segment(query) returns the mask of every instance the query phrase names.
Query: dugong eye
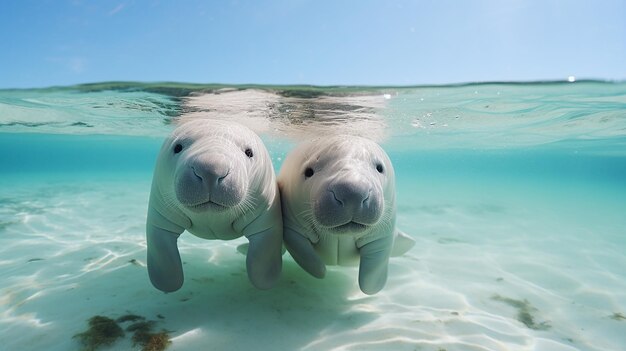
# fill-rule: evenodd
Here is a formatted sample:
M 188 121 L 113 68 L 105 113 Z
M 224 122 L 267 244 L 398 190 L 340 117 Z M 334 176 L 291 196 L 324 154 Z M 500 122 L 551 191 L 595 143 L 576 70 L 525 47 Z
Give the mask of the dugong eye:
M 304 174 L 306 178 L 308 178 L 314 175 L 314 170 L 312 168 L 308 167 L 307 169 L 306 167 Z
M 380 173 L 382 174 L 384 172 L 384 168 L 382 164 L 381 163 L 377 163 L 376 166 L 376 170 Z
M 181 152 L 183 148 L 184 147 L 180 144 L 176 144 L 173 151 L 174 151 L 175 154 L 177 154 Z
M 246 156 L 250 158 L 254 157 L 253 156 L 253 151 L 249 148 L 248 147 L 245 151 Z

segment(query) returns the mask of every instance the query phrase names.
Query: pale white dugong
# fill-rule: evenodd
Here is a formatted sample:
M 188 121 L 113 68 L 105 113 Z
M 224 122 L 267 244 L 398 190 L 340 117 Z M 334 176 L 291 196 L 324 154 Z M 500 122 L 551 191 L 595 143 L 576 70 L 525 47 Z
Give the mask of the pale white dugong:
M 150 280 L 155 287 L 165 292 L 177 291 L 183 285 L 183 272 L 177 242 L 179 235 L 185 230 L 201 238 L 229 240 L 245 236 L 249 241 L 246 262 L 248 277 L 253 285 L 261 289 L 271 288 L 279 277 L 282 267 L 282 220 L 280 198 L 270 157 L 261 139 L 248 128 L 232 122 L 212 120 L 194 120 L 181 124 L 164 142 L 156 163 L 150 196 L 146 227 L 147 243 L 147 263 Z
M 326 265 L 359 265 L 359 287 L 365 294 L 374 294 L 381 290 L 386 283 L 389 257 L 403 254 L 414 245 L 414 240 L 395 229 L 396 215 L 394 170 L 389 158 L 382 148 L 374 142 L 361 137 L 344 135 L 319 138 L 303 143 L 286 156 L 278 177 L 283 212 L 284 234 L 284 243 L 295 261 L 305 270 L 315 277 L 321 278 L 325 275 Z

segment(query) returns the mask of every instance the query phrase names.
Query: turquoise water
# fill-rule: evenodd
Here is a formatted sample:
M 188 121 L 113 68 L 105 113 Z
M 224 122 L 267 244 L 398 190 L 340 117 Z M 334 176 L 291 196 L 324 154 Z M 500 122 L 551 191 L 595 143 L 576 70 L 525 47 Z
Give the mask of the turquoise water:
M 8 349 L 51 350 L 81 349 L 73 335 L 86 329 L 86 320 L 95 314 L 116 317 L 132 312 L 157 321 L 158 328 L 170 330 L 171 350 L 195 350 L 211 344 L 215 349 L 398 350 L 624 350 L 626 338 L 626 84 L 588 81 L 572 83 L 474 84 L 456 86 L 399 88 L 219 86 L 215 85 L 106 83 L 63 88 L 0 91 L 0 338 Z M 150 285 L 145 269 L 144 226 L 153 165 L 162 140 L 179 122 L 206 117 L 237 120 L 256 130 L 263 137 L 278 171 L 287 152 L 302 138 L 323 133 L 344 132 L 372 137 L 386 149 L 396 168 L 398 196 L 398 226 L 418 242 L 406 256 L 391 259 L 389 283 L 381 293 L 371 297 L 359 293 L 353 268 L 331 268 L 325 280 L 317 280 L 304 274 L 288 255 L 284 255 L 284 272 L 278 287 L 270 291 L 257 291 L 246 281 L 244 258 L 235 249 L 240 242 L 204 241 L 185 233 L 179 241 L 187 275 L 184 287 L 174 294 L 162 294 Z M 133 349 L 129 335 L 109 349 Z

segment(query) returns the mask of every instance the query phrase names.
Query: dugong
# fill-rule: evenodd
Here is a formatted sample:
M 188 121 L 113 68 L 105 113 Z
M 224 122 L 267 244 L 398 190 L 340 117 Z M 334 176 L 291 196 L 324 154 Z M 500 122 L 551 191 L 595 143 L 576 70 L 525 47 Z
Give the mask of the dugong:
M 315 277 L 321 278 L 325 275 L 326 265 L 359 265 L 359 287 L 365 294 L 376 294 L 386 284 L 389 255 L 402 255 L 414 245 L 414 240 L 395 229 L 396 215 L 394 169 L 388 156 L 378 144 L 365 138 L 346 135 L 337 135 L 304 142 L 287 155 L 279 173 L 278 180 L 282 203 L 285 245 L 296 262 L 305 270 Z
M 194 120 L 182 124 L 164 141 L 157 159 L 152 182 L 146 226 L 147 248 L 147 263 L 150 280 L 157 289 L 167 292 L 177 291 L 183 285 L 183 272 L 177 242 L 179 235 L 186 230 L 199 238 L 229 240 L 245 236 L 249 242 L 246 260 L 247 274 L 252 284 L 259 289 L 270 289 L 279 277 L 282 267 L 282 233 L 283 229 L 280 198 L 270 157 L 261 139 L 253 132 L 242 125 L 226 121 L 210 120 Z

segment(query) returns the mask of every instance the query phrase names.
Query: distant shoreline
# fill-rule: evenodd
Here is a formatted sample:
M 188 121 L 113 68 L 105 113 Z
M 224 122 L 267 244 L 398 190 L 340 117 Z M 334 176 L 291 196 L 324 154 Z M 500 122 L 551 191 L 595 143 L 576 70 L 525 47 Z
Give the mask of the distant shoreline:
M 317 97 L 321 95 L 350 95 L 365 92 L 382 91 L 393 89 L 447 88 L 493 85 L 514 85 L 519 86 L 585 84 L 626 84 L 626 81 L 616 80 L 588 79 L 577 79 L 573 82 L 566 79 L 561 80 L 515 81 L 500 81 L 466 82 L 446 84 L 393 85 L 319 85 L 297 84 L 244 84 L 210 83 L 159 82 L 109 81 L 73 85 L 30 88 L 0 88 L 0 91 L 19 91 L 30 90 L 37 91 L 60 90 L 74 90 L 82 92 L 91 92 L 111 90 L 122 91 L 144 91 L 163 94 L 175 97 L 185 97 L 197 93 L 210 93 L 225 89 L 233 89 L 237 90 L 256 89 L 277 91 L 282 95 L 294 97 Z

